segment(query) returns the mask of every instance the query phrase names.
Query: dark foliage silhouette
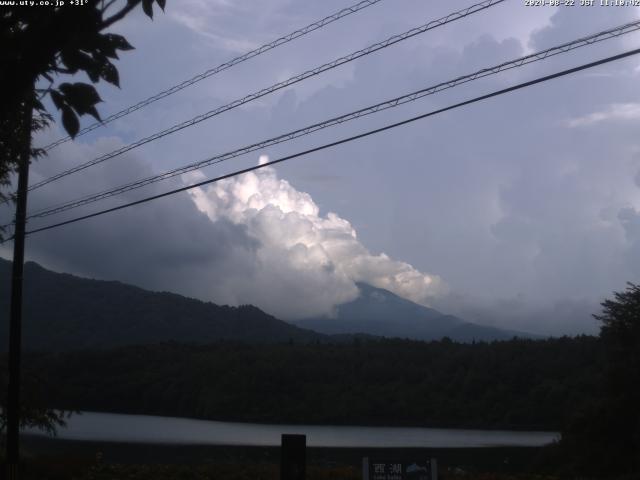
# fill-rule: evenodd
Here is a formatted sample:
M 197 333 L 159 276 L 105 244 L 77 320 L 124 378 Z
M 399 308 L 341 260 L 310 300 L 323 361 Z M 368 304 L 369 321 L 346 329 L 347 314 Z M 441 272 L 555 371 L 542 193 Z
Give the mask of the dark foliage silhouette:
M 79 116 L 90 115 L 100 120 L 96 105 L 102 100 L 93 85 L 81 82 L 59 82 L 60 76 L 84 73 L 93 84 L 102 80 L 119 87 L 119 74 L 112 60 L 118 59 L 118 52 L 133 49 L 124 37 L 105 31 L 140 5 L 147 16 L 153 17 L 153 3 L 164 9 L 166 0 L 90 0 L 82 5 L 63 4 L 57 7 L 20 5 L 1 7 L 0 13 L 0 202 L 14 196 L 6 191 L 26 152 L 31 159 L 43 156 L 45 150 L 32 148 L 31 139 L 34 132 L 44 128 L 54 119 L 45 106 L 45 98 L 49 96 L 55 107 L 60 113 L 63 127 L 72 138 L 78 132 L 80 125 Z M 42 395 L 23 387 L 21 412 L 21 423 L 42 428 L 50 431 L 63 422 L 64 414 L 47 410 L 46 405 L 41 405 Z M 0 395 L 0 427 L 6 424 L 6 395 Z M 26 378 L 23 386 L 28 387 L 32 378 Z M 0 227 L 0 241 L 6 232 Z
M 614 297 L 602 303 L 602 313 L 593 316 L 601 322 L 600 340 L 603 350 L 602 378 L 596 383 L 597 387 L 577 411 L 563 435 L 561 454 L 568 462 L 570 472 L 584 475 L 613 476 L 625 475 L 632 476 L 640 474 L 640 286 L 630 282 L 624 292 L 614 292 Z
M 166 0 L 112 0 L 108 1 L 90 0 L 85 5 L 36 8 L 25 6 L 1 7 L 0 16 L 0 106 L 0 188 L 10 185 L 11 173 L 15 171 L 20 153 L 24 149 L 23 138 L 25 111 L 28 105 L 33 105 L 34 115 L 30 129 L 34 131 L 47 125 L 53 118 L 45 109 L 44 99 L 49 95 L 55 107 L 60 113 L 63 126 L 69 135 L 74 136 L 80 128 L 79 116 L 90 115 L 99 120 L 99 115 L 96 105 L 102 100 L 93 85 L 82 82 L 59 82 L 60 76 L 85 73 L 93 84 L 102 81 L 119 86 L 119 77 L 117 69 L 112 61 L 118 58 L 118 52 L 129 50 L 133 48 L 124 37 L 105 31 L 141 4 L 147 16 L 152 17 L 154 2 L 164 10 Z M 32 149 L 32 158 L 44 154 L 42 150 Z M 0 191 L 0 200 L 5 199 L 8 194 Z

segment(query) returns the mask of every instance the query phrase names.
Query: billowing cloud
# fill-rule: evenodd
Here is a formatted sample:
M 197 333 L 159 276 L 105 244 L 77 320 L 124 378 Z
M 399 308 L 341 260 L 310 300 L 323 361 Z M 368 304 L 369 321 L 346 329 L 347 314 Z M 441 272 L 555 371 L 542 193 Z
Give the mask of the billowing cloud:
M 309 194 L 297 190 L 287 181 L 279 178 L 274 168 L 266 167 L 262 169 L 191 191 L 195 203 L 214 223 L 224 219 L 247 228 L 247 232 L 259 242 L 256 254 L 256 270 L 253 278 L 247 278 L 239 290 L 246 290 L 246 298 L 269 311 L 284 318 L 296 318 L 329 313 L 336 305 L 354 299 L 358 292 L 355 282 L 365 282 L 390 291 L 419 303 L 428 304 L 432 298 L 445 292 L 447 287 L 437 275 L 423 274 L 407 263 L 391 259 L 385 253 L 374 255 L 359 241 L 353 225 L 335 213 L 320 214 L 320 209 Z M 261 157 L 260 163 L 264 163 L 267 157 Z

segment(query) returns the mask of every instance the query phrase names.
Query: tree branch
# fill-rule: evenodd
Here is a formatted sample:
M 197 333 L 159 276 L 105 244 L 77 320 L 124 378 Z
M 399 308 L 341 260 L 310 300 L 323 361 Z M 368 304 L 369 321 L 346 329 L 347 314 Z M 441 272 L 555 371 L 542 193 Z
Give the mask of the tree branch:
M 117 13 L 108 18 L 103 21 L 101 27 L 98 29 L 101 31 L 110 26 L 114 23 L 122 19 L 140 3 L 140 0 L 135 0 L 134 2 L 130 3 L 125 7 L 123 8 Z
M 105 5 L 103 0 L 102 3 L 102 14 L 104 15 L 106 12 L 117 0 L 111 0 Z

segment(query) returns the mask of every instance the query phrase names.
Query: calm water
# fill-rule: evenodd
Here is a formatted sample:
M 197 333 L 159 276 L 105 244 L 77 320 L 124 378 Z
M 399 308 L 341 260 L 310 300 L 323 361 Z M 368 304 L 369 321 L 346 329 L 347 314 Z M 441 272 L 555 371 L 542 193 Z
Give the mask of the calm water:
M 307 446 L 322 447 L 441 447 L 445 448 L 507 446 L 540 446 L 550 443 L 559 437 L 555 432 L 530 432 L 388 427 L 276 425 L 222 422 L 182 418 L 86 412 L 69 418 L 67 427 L 58 431 L 58 437 L 64 439 L 147 443 L 275 446 L 280 444 L 280 435 L 284 433 L 307 434 Z M 30 429 L 28 433 L 40 433 Z

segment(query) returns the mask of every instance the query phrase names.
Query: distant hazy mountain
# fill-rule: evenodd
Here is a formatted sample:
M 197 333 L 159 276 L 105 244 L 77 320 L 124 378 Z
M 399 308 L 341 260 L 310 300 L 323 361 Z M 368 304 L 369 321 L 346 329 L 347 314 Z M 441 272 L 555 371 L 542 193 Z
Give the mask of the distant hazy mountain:
M 294 322 L 298 326 L 327 334 L 352 334 L 359 333 L 389 337 L 396 337 L 423 340 L 438 340 L 446 336 L 456 341 L 466 342 L 510 339 L 516 336 L 530 339 L 533 335 L 521 332 L 511 331 L 471 323 L 451 315 L 447 315 L 436 310 L 422 306 L 398 296 L 389 291 L 363 283 L 357 283 L 361 293 L 355 300 L 338 306 L 335 316 L 306 319 Z
M 217 305 L 170 293 L 152 292 L 118 282 L 92 280 L 50 271 L 31 261 L 25 264 L 23 344 L 27 350 L 59 351 L 73 349 L 96 348 L 165 342 L 206 343 L 219 340 L 234 340 L 259 343 L 323 340 L 325 336 L 285 323 L 252 306 L 231 307 Z M 10 280 L 11 263 L 0 258 L 0 350 L 7 350 Z

